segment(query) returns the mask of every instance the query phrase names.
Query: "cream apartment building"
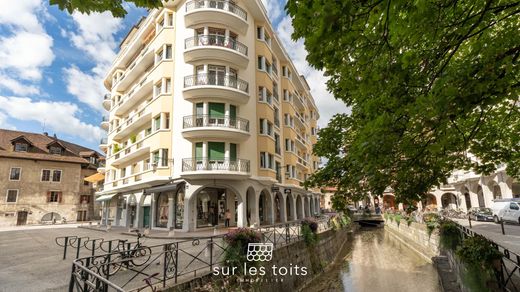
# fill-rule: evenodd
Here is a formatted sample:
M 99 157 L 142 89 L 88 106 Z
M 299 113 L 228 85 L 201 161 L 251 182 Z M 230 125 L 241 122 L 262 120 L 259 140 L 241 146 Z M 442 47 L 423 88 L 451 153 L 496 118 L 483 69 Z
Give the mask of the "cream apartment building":
M 189 231 L 224 225 L 227 211 L 231 226 L 256 226 L 296 220 L 319 213 L 319 191 L 304 190 L 300 184 L 318 168 L 319 159 L 312 155 L 312 146 L 316 142 L 318 111 L 305 78 L 299 75 L 275 33 L 260 0 L 221 1 L 211 0 L 181 1 L 168 1 L 164 8 L 150 10 L 149 15 L 134 26 L 123 41 L 119 52 L 103 83 L 109 92 L 102 103 L 108 112 L 100 124 L 109 134 L 100 146 L 106 153 L 105 180 L 103 191 L 98 193 L 97 201 L 103 203 L 103 223 L 120 226 Z

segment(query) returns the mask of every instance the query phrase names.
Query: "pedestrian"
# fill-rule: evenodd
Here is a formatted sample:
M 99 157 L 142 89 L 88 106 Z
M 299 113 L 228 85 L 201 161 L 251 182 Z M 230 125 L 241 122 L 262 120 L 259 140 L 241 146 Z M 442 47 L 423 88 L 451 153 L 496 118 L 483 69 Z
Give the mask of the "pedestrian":
M 231 214 L 228 208 L 225 213 L 225 227 L 229 227 L 230 224 Z

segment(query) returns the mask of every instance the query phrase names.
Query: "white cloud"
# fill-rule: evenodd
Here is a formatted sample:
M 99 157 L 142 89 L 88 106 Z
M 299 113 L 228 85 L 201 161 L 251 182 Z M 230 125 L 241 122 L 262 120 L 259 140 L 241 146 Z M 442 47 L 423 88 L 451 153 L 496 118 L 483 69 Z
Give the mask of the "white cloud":
M 7 122 L 8 117 L 4 113 L 0 112 L 0 127 L 4 129 L 16 130 L 16 128 L 12 125 Z
M 49 15 L 42 0 L 32 0 L 16 1 L 0 0 L 0 27 L 6 29 L 8 34 L 0 37 L 0 74 L 3 78 L 0 79 L 0 89 L 10 91 L 15 94 L 39 94 L 39 89 L 36 84 L 42 79 L 44 68 L 50 66 L 54 59 L 54 54 L 52 50 L 53 40 L 46 32 L 41 21 L 43 19 L 49 19 Z
M 84 72 L 74 65 L 64 69 L 66 83 L 68 92 L 73 95 L 80 101 L 99 111 L 103 111 L 102 104 L 103 95 L 105 91 L 103 84 L 103 79 L 106 72 L 109 68 L 116 55 L 115 50 L 118 47 L 113 35 L 123 28 L 122 19 L 115 18 L 108 12 L 102 13 L 91 13 L 90 15 L 75 13 L 71 16 L 77 28 L 77 33 L 68 33 L 73 46 L 84 52 L 95 64 L 90 72 Z
M 274 22 L 281 16 L 284 11 L 284 7 L 281 2 L 281 0 L 262 0 L 262 2 L 267 11 L 267 13 L 272 22 Z
M 92 75 L 87 74 L 80 70 L 75 66 L 71 66 L 73 67 L 63 69 L 64 75 L 66 76 L 67 84 L 67 91 L 73 95 L 79 98 L 82 102 L 99 111 L 103 111 L 104 110 L 102 106 L 101 99 L 106 90 L 104 88 L 98 76 Z
M 21 31 L 11 36 L 0 38 L 0 70 L 14 72 L 18 78 L 28 80 L 33 80 L 37 81 L 41 79 L 43 67 L 51 66 L 54 56 L 51 48 L 53 43 L 53 39 L 45 33 L 36 33 Z
M 307 55 L 302 38 L 296 42 L 292 40 L 291 36 L 294 31 L 291 18 L 286 14 L 278 23 L 275 29 L 279 38 L 297 69 L 299 74 L 304 75 L 309 85 L 320 114 L 320 118 L 318 122 L 320 127 L 325 127 L 334 114 L 339 113 L 345 113 L 350 111 L 343 102 L 335 99 L 332 94 L 328 91 L 326 83 L 328 78 L 323 75 L 323 71 L 317 70 L 311 67 L 306 60 Z M 283 11 L 283 5 L 280 1 L 274 0 L 261 0 L 268 3 L 268 12 L 272 11 Z M 276 19 L 276 12 L 275 15 L 268 15 L 272 19 Z
M 35 121 L 44 124 L 55 132 L 80 137 L 87 141 L 96 142 L 102 137 L 103 131 L 99 127 L 82 122 L 77 116 L 80 111 L 77 105 L 66 102 L 44 101 L 38 101 L 25 97 L 12 97 L 0 96 L 0 121 L 7 116 L 13 119 L 24 121 Z
M 4 88 L 9 90 L 15 94 L 19 95 L 23 95 L 40 94 L 40 91 L 38 87 L 31 85 L 27 85 L 23 84 L 17 80 L 4 75 L 0 74 L 0 89 Z

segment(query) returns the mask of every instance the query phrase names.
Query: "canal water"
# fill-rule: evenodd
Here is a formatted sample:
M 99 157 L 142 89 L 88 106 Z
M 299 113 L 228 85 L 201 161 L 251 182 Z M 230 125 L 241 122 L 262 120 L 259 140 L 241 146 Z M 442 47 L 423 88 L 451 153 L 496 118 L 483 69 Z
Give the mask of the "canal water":
M 309 292 L 328 291 L 362 292 L 366 291 L 373 292 L 398 292 L 409 291 L 432 292 L 441 291 L 436 270 L 433 265 L 411 250 L 393 235 L 381 228 L 361 228 L 354 236 L 352 241 L 344 246 L 340 254 L 343 260 L 334 263 L 330 270 L 320 276 L 308 285 L 303 291 Z

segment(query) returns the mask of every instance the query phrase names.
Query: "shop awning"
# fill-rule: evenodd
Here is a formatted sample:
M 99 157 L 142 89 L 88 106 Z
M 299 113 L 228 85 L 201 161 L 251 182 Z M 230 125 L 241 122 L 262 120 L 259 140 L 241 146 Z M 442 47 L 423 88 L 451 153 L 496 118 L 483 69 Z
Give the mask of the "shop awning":
M 102 195 L 97 198 L 96 199 L 97 202 L 107 201 L 109 200 L 117 194 L 115 193 L 111 194 Z
M 162 192 L 175 190 L 177 187 L 178 183 L 171 183 L 173 184 L 169 184 L 155 187 L 150 188 L 145 190 L 145 194 L 156 193 Z
M 84 180 L 92 183 L 96 183 L 105 179 L 105 178 L 104 174 L 100 173 L 95 173 L 97 174 L 94 174 L 85 178 Z

